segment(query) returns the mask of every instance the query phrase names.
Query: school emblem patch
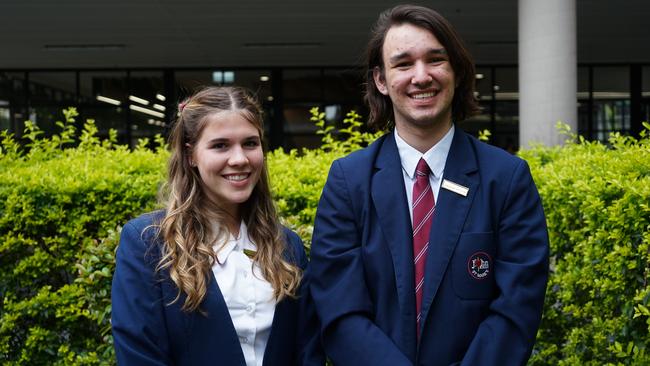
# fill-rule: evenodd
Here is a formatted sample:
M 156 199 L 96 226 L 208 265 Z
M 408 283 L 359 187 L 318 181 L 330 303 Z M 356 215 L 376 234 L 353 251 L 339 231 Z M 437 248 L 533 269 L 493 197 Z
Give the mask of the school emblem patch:
M 483 279 L 487 277 L 491 271 L 491 257 L 487 253 L 483 252 L 476 252 L 469 257 L 468 264 L 468 270 L 471 276 L 475 279 L 479 280 Z

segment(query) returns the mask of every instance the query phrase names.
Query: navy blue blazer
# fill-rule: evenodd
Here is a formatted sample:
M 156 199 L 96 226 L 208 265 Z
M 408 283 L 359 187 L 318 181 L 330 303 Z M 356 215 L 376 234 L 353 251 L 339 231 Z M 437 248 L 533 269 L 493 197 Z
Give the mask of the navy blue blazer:
M 416 334 L 416 326 L 412 232 L 401 164 L 393 133 L 385 135 L 369 146 L 333 163 L 316 214 L 310 265 L 313 277 L 311 290 L 321 322 L 323 342 L 326 354 L 338 365 L 466 365 L 501 366 L 525 364 L 531 352 L 541 317 L 548 274 L 548 235 L 540 198 L 525 161 L 479 141 L 456 128 L 442 178 L 469 189 L 465 195 L 441 187 L 436 204 L 425 271 L 420 343 Z
M 175 303 L 168 305 L 177 295 L 177 288 L 169 278 L 167 271 L 156 273 L 155 268 L 160 257 L 160 241 L 156 239 L 156 229 L 144 229 L 163 218 L 163 211 L 157 211 L 131 220 L 123 227 L 116 257 L 116 266 L 112 287 L 112 332 L 118 365 L 198 365 L 245 365 L 244 356 L 225 302 L 212 272 L 209 280 L 207 294 L 200 308 L 205 311 L 205 316 L 197 312 L 188 313 L 181 311 L 184 295 Z M 276 305 L 270 336 L 264 355 L 263 365 L 323 365 L 325 360 L 320 347 L 317 318 L 309 298 L 307 287 L 309 275 L 305 272 L 298 299 L 284 299 Z M 300 238 L 293 232 L 284 228 L 287 239 L 287 257 L 302 268 L 306 269 L 307 259 Z

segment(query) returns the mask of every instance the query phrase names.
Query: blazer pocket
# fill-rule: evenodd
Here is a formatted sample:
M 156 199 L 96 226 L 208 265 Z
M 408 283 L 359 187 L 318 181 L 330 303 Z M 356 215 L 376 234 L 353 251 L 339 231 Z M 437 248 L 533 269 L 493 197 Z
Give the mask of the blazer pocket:
M 483 232 L 479 233 L 462 233 L 452 259 L 452 281 L 454 290 L 459 297 L 463 299 L 491 299 L 495 294 L 494 265 L 495 249 L 492 232 Z

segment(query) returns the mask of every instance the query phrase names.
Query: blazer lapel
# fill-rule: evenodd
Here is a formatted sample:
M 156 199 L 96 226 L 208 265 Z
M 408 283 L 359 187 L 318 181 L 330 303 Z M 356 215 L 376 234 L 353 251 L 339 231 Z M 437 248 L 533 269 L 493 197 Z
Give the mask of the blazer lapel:
M 422 320 L 421 329 L 425 328 L 427 321 L 427 316 L 434 298 L 437 292 L 457 243 L 470 207 L 479 186 L 479 177 L 473 173 L 477 171 L 477 164 L 473 149 L 468 140 L 468 136 L 456 126 L 454 136 L 445 166 L 443 178 L 454 183 L 461 185 L 469 189 L 466 197 L 462 195 L 441 187 L 436 202 L 436 210 L 430 233 L 430 244 L 426 263 L 422 313 Z
M 238 337 L 231 319 L 229 313 L 226 303 L 212 271 L 210 271 L 210 282 L 207 287 L 207 291 L 206 296 L 201 306 L 206 315 L 194 311 L 191 320 L 191 337 L 186 340 L 193 359 L 199 364 L 207 364 L 215 362 L 215 353 L 222 363 L 230 365 L 240 365 L 245 366 L 245 361 Z
M 372 198 L 381 225 L 380 229 L 383 233 L 391 253 L 398 295 L 398 299 L 402 313 L 405 317 L 404 321 L 412 326 L 405 326 L 404 339 L 415 341 L 416 322 L 415 312 L 414 273 L 412 239 L 412 231 L 405 192 L 402 168 L 393 133 L 387 134 L 378 154 L 375 163 L 376 172 L 372 178 L 371 187 Z

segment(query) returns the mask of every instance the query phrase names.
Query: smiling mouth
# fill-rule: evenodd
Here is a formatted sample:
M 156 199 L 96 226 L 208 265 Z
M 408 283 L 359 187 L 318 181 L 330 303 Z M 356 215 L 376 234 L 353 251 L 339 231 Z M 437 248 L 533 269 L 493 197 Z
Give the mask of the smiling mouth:
M 227 180 L 236 182 L 241 181 L 242 181 L 249 177 L 250 175 L 250 173 L 241 173 L 243 174 L 239 174 L 223 175 L 223 177 Z
M 433 91 L 429 92 L 424 92 L 411 94 L 410 97 L 413 99 L 423 99 L 432 97 L 436 96 L 438 92 L 436 91 Z

